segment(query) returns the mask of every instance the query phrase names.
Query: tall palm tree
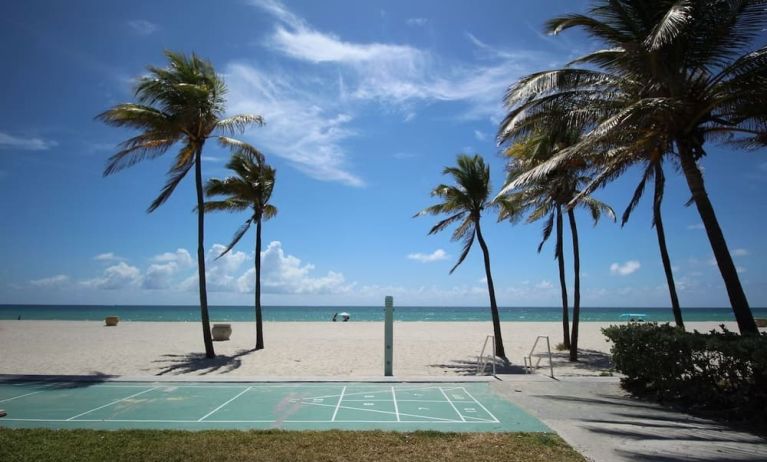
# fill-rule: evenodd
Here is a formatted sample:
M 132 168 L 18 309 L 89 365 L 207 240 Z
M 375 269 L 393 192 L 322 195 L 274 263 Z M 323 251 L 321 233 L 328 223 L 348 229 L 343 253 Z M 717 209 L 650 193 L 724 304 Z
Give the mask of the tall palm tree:
M 483 210 L 497 208 L 496 204 L 489 200 L 491 188 L 489 168 L 480 155 L 470 156 L 461 153 L 457 158 L 457 167 L 444 167 L 443 174 L 451 176 L 456 185 L 441 184 L 434 188 L 431 195 L 443 201 L 419 212 L 414 216 L 449 214 L 448 218 L 440 221 L 430 229 L 429 236 L 441 231 L 453 224 L 459 224 L 452 235 L 452 240 L 462 240 L 465 245 L 457 262 L 450 270 L 451 275 L 467 257 L 476 236 L 483 253 L 485 270 L 495 339 L 495 352 L 498 357 L 506 359 L 505 350 L 503 346 L 499 315 L 491 271 L 489 250 L 481 232 L 480 220 Z
M 667 246 L 662 218 L 661 207 L 664 193 L 665 177 L 662 165 L 662 157 L 658 156 L 657 160 L 648 160 L 643 177 L 635 190 L 634 194 L 622 217 L 621 227 L 625 225 L 629 219 L 632 212 L 643 194 L 646 183 L 649 179 L 654 179 L 654 184 L 652 225 L 656 230 L 660 253 L 669 292 L 672 310 L 677 327 L 684 329 L 684 323 L 674 280 L 672 268 Z
M 165 153 L 175 145 L 180 144 L 180 148 L 168 172 L 169 178 L 158 196 L 146 210 L 150 213 L 166 202 L 188 171 L 194 166 L 198 215 L 198 245 L 197 252 L 201 317 L 206 357 L 211 358 L 215 356 L 210 330 L 205 275 L 203 192 L 201 159 L 204 144 L 210 137 L 216 137 L 222 145 L 235 146 L 241 143 L 224 135 L 241 132 L 250 124 L 263 124 L 261 117 L 256 115 L 240 115 L 224 118 L 226 86 L 210 63 L 193 54 L 189 57 L 177 52 L 165 51 L 169 63 L 168 68 L 148 67 L 149 75 L 139 78 L 135 91 L 136 103 L 124 103 L 114 106 L 96 117 L 110 126 L 135 128 L 141 133 L 128 139 L 119 145 L 119 151 L 110 158 L 104 171 L 105 177 L 146 159 L 153 159 Z
M 609 47 L 576 59 L 572 64 L 587 64 L 597 69 L 568 68 L 538 73 L 524 78 L 509 90 L 506 100 L 511 110 L 500 131 L 510 129 L 521 120 L 537 116 L 548 107 L 565 106 L 573 109 L 572 118 L 592 121 L 592 128 L 582 141 L 519 181 L 541 175 L 571 155 L 597 150 L 605 154 L 603 161 L 607 164 L 634 163 L 659 149 L 662 154 L 672 156 L 678 161 L 705 229 L 726 288 L 741 334 L 752 334 L 758 331 L 697 163 L 706 153 L 704 146 L 708 139 L 719 138 L 736 146 L 755 147 L 767 140 L 767 96 L 767 45 L 753 51 L 753 41 L 762 33 L 767 22 L 767 9 L 763 0 L 595 0 L 588 14 L 573 14 L 554 18 L 547 23 L 547 29 L 554 34 L 576 26 Z
M 590 210 L 595 226 L 603 213 L 615 221 L 615 214 L 610 206 L 588 195 L 580 194 L 579 185 L 588 183 L 589 178 L 580 176 L 578 167 L 551 170 L 547 176 L 539 181 L 527 184 L 518 190 L 505 192 L 496 199 L 500 206 L 499 220 L 509 219 L 513 222 L 518 221 L 522 215 L 529 212 L 526 222 L 531 223 L 545 218 L 542 240 L 538 247 L 538 253 L 549 238 L 556 222 L 556 243 L 555 254 L 558 264 L 563 311 L 563 337 L 565 346 L 569 349 L 571 361 L 578 361 L 578 340 L 580 308 L 580 255 L 576 220 L 573 208 L 580 207 Z M 506 150 L 506 154 L 509 159 L 509 172 L 507 183 L 540 163 L 577 138 L 577 131 L 569 131 L 561 127 L 532 134 L 516 143 Z M 568 306 L 563 248 L 563 233 L 562 216 L 563 208 L 567 211 L 573 243 L 574 275 L 574 293 L 572 334 L 569 329 Z
M 261 248 L 262 222 L 273 218 L 277 213 L 277 208 L 269 203 L 275 184 L 275 169 L 265 163 L 264 158 L 254 148 L 248 149 L 239 148 L 234 154 L 226 166 L 236 174 L 225 179 L 209 179 L 205 186 L 205 192 L 208 197 L 225 196 L 222 200 L 205 202 L 205 212 L 216 211 L 236 212 L 250 210 L 252 214 L 237 231 L 227 248 L 221 253 L 220 257 L 229 252 L 240 240 L 252 224 L 256 224 L 255 261 L 255 288 L 256 350 L 264 349 L 261 302 Z

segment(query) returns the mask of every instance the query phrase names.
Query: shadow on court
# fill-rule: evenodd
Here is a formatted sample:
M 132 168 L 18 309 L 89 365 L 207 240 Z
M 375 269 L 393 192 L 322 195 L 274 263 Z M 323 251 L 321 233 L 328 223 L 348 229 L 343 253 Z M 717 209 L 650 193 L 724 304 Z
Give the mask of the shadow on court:
M 178 354 L 168 354 L 161 356 L 164 358 L 152 362 L 162 364 L 162 368 L 156 375 L 198 373 L 204 375 L 216 372 L 226 373 L 239 368 L 242 362 L 241 358 L 256 351 L 255 348 L 240 350 L 234 354 L 230 355 L 218 355 L 214 358 L 206 358 L 203 353 Z
M 6 377 L 0 376 L 0 384 L 21 385 L 36 387 L 44 386 L 48 390 L 64 389 L 85 388 L 95 384 L 103 383 L 117 376 L 105 374 L 94 370 L 90 375 L 70 376 L 42 375 L 15 375 L 11 377 Z

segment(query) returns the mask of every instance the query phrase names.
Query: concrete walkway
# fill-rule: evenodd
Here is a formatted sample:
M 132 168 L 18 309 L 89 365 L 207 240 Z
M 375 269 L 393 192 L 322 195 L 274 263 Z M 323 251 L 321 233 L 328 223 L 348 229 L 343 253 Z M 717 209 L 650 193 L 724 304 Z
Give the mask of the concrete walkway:
M 495 391 L 540 419 L 588 459 L 599 462 L 635 461 L 767 461 L 767 440 L 761 437 L 732 429 L 712 421 L 698 418 L 657 405 L 631 398 L 619 386 L 618 379 L 611 377 L 572 377 L 553 380 L 544 376 L 509 376 L 500 376 L 502 380 L 492 385 Z

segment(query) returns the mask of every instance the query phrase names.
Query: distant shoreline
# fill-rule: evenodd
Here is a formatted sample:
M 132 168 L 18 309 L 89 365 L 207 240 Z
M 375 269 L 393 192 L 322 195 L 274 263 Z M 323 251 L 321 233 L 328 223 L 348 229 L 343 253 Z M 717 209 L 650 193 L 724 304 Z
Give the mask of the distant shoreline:
M 0 305 L 0 320 L 101 321 L 108 316 L 117 316 L 124 321 L 147 322 L 194 322 L 200 319 L 199 306 L 153 305 L 114 306 L 94 305 Z M 264 320 L 268 322 L 329 322 L 336 312 L 350 312 L 351 322 L 383 320 L 383 308 L 379 306 L 347 306 L 330 307 L 310 306 L 264 306 L 263 311 Z M 395 320 L 405 322 L 481 322 L 490 320 L 490 310 L 486 307 L 421 307 L 395 306 Z M 673 322 L 673 315 L 670 308 L 583 307 L 579 318 L 583 323 L 624 321 L 627 313 L 640 314 L 642 319 L 649 322 Z M 562 319 L 561 307 L 500 307 L 501 321 L 518 322 L 554 322 Z M 213 322 L 248 322 L 254 319 L 254 306 L 221 306 L 213 305 L 208 308 Z M 683 316 L 686 322 L 731 322 L 735 319 L 730 308 L 683 308 Z M 767 318 L 767 309 L 757 308 L 752 310 L 756 318 Z

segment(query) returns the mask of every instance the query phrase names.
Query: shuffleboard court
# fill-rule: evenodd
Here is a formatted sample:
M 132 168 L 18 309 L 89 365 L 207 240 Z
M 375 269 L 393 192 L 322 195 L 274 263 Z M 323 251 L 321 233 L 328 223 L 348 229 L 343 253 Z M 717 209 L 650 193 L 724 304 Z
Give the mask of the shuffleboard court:
M 84 382 L 20 382 L 0 383 L 0 407 L 6 410 L 8 416 L 0 418 L 0 426 L 9 428 L 174 429 L 196 430 L 215 429 L 360 430 L 378 429 L 402 431 L 427 430 L 470 432 L 551 432 L 545 425 L 519 408 L 495 395 L 487 383 L 256 383 Z

